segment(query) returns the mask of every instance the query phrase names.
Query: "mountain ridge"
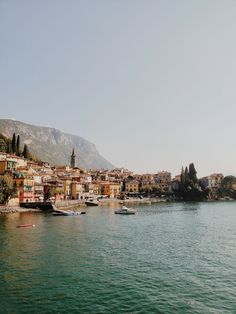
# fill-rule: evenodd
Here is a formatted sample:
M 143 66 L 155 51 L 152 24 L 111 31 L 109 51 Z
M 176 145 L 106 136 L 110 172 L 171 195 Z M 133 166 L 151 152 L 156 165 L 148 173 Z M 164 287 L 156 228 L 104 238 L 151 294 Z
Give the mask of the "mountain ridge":
M 94 144 L 80 136 L 61 131 L 53 127 L 41 126 L 30 124 L 20 121 L 9 119 L 0 119 L 0 133 L 9 138 L 12 138 L 13 132 L 20 136 L 21 140 L 21 144 L 27 144 L 31 152 L 39 158 L 53 165 L 69 164 L 70 160 L 70 155 L 74 146 L 77 157 L 77 163 L 79 167 L 89 169 L 101 169 L 99 168 L 111 169 L 115 167 L 100 154 Z

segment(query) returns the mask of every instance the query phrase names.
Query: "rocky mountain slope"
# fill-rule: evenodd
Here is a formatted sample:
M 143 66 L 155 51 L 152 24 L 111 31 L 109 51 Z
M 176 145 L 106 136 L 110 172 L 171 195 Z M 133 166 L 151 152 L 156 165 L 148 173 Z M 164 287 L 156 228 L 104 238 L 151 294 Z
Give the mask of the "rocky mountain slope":
M 94 144 L 93 144 L 79 136 L 68 134 L 56 129 L 48 127 L 43 127 L 31 125 L 22 122 L 6 119 L 0 119 L 0 133 L 11 139 L 14 132 L 20 136 L 22 147 L 25 142 L 33 154 L 34 154 L 40 159 L 48 162 L 52 165 L 61 165 L 70 163 L 70 157 L 73 147 L 75 148 L 75 152 L 77 156 L 77 163 L 79 167 L 89 169 L 102 168 L 109 169 L 115 167 L 99 154 Z

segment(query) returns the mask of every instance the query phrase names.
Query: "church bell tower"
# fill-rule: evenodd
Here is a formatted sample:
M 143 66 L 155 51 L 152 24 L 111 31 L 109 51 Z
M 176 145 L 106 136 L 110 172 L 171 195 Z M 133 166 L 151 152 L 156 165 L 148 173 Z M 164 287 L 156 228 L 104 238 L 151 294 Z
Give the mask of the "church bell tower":
M 76 168 L 76 155 L 74 149 L 75 148 L 73 148 L 71 156 L 71 168 Z

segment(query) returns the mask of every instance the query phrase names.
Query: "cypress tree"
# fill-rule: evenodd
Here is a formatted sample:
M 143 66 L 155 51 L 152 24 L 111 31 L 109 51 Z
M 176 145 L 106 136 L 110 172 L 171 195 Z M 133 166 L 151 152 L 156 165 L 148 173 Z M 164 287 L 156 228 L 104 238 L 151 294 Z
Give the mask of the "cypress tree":
M 16 153 L 16 137 L 14 132 L 12 139 L 12 152 L 15 153 Z
M 20 156 L 20 152 L 21 154 L 20 149 L 20 137 L 18 134 L 17 138 L 16 147 L 16 152 L 17 156 Z
M 189 178 L 189 173 L 188 168 L 186 165 L 184 173 L 184 178 L 186 182 Z
M 29 150 L 27 145 L 26 144 L 24 145 L 23 154 L 24 158 L 29 159 L 30 157 L 30 155 Z
M 182 166 L 180 180 L 183 185 L 185 182 L 185 175 L 183 166 Z
M 197 175 L 196 177 L 197 172 L 195 168 L 194 163 L 190 163 L 189 168 L 189 179 L 194 183 L 198 182 L 197 181 Z

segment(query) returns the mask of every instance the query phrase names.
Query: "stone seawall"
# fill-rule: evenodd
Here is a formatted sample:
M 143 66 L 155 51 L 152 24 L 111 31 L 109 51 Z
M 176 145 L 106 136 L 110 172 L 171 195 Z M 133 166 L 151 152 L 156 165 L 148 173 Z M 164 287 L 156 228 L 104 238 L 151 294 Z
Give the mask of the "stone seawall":
M 20 207 L 22 208 L 39 209 L 43 211 L 52 211 L 52 203 L 50 202 L 23 202 L 25 203 L 20 203 Z
M 56 201 L 54 205 L 57 207 L 55 208 L 62 209 L 67 209 L 80 206 L 85 206 L 85 204 L 84 200 L 64 200 L 62 201 Z

